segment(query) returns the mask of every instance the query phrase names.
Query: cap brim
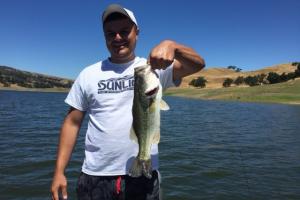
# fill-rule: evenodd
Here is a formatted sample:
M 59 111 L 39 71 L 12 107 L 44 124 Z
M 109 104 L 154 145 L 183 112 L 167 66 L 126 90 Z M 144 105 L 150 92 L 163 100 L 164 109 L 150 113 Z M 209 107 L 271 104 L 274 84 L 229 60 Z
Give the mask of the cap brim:
M 102 16 L 102 22 L 104 23 L 108 16 L 112 14 L 113 13 L 119 13 L 124 15 L 128 17 L 129 19 L 130 17 L 124 8 L 117 4 L 113 4 L 108 7 L 107 8 L 104 12 Z

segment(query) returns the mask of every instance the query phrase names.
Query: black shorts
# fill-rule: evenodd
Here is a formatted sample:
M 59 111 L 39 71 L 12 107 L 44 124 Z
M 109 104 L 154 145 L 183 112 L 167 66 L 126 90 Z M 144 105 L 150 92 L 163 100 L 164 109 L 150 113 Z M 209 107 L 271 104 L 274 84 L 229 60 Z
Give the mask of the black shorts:
M 79 177 L 76 190 L 78 200 L 160 200 L 159 193 L 160 186 L 159 179 L 159 175 L 158 171 L 153 171 L 151 180 L 143 176 L 136 178 L 131 177 L 127 175 L 119 176 L 93 176 L 81 173 Z

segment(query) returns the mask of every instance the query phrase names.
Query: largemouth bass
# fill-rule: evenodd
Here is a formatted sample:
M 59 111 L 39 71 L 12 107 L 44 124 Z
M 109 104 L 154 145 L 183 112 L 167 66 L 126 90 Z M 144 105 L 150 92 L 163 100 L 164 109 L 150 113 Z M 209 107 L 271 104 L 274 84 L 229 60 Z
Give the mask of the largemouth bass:
M 133 123 L 131 131 L 131 138 L 138 141 L 139 147 L 139 151 L 130 171 L 129 172 L 131 177 L 138 177 L 142 175 L 148 178 L 152 177 L 151 149 L 152 144 L 158 144 L 160 139 L 160 110 L 168 110 L 169 106 L 162 100 L 162 87 L 159 80 L 158 75 L 152 70 L 150 65 L 146 65 L 135 68 L 134 77 L 134 98 L 132 111 L 133 117 Z

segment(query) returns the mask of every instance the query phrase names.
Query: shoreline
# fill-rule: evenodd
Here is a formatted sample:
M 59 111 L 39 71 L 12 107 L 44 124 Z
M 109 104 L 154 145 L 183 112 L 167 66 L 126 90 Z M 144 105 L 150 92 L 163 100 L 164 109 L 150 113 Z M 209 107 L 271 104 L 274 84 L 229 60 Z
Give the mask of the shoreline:
M 23 88 L 19 87 L 21 88 L 7 87 L 0 87 L 0 91 L 9 91 L 26 92 L 41 92 L 58 93 L 65 93 L 69 92 L 70 89 L 68 88 L 69 89 L 63 88 Z
M 300 79 L 289 82 L 279 83 L 277 84 L 265 85 L 250 87 L 234 87 L 236 86 L 225 88 L 178 88 L 171 88 L 165 91 L 163 95 L 170 96 L 180 96 L 180 97 L 197 99 L 206 100 L 218 100 L 236 102 L 242 102 L 265 103 L 271 103 L 291 105 L 300 105 Z
M 240 76 L 244 77 L 249 76 L 255 76 L 261 74 L 266 74 L 272 72 L 279 74 L 292 72 L 296 72 L 296 66 L 292 64 L 284 64 L 265 68 L 251 72 L 238 72 L 228 71 L 228 69 L 217 68 L 209 69 L 199 72 L 198 77 L 204 76 L 207 79 L 206 88 L 198 88 L 190 86 L 190 81 L 197 77 L 194 76 L 184 82 L 180 88 L 172 88 L 165 91 L 165 95 L 178 96 L 196 99 L 209 100 L 218 100 L 236 102 L 270 103 L 293 105 L 300 105 L 300 77 L 288 80 L 289 81 L 273 84 L 263 84 L 251 87 L 245 84 L 239 85 L 231 84 L 231 87 L 223 87 L 223 81 L 227 78 L 235 79 Z
M 217 88 L 170 88 L 163 92 L 165 96 L 173 96 L 203 100 L 209 100 L 237 102 L 258 103 L 271 103 L 291 105 L 295 105 L 300 106 L 300 94 L 296 92 L 300 90 L 300 79 L 290 82 L 268 85 L 264 85 L 252 87 L 239 87 Z M 68 93 L 70 89 L 68 88 L 33 88 L 11 87 L 0 87 L 0 91 L 6 91 L 29 92 L 38 92 L 61 93 Z
M 204 98 L 187 95 L 177 94 L 169 94 L 167 91 L 165 95 L 164 93 L 164 96 L 170 96 L 183 98 L 190 99 L 200 100 L 207 101 L 218 101 L 229 102 L 246 103 L 250 103 L 267 104 L 278 104 L 287 105 L 300 106 L 300 101 L 292 102 L 273 101 L 259 100 L 247 100 L 233 99 L 209 98 Z

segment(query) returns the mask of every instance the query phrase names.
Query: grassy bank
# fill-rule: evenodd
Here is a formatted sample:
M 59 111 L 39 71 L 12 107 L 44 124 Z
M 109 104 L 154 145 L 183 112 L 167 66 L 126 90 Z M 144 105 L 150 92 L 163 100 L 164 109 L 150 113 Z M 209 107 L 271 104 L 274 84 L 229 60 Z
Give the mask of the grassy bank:
M 300 79 L 296 80 L 277 84 L 257 86 L 253 87 L 238 87 L 220 88 L 214 89 L 182 88 L 172 88 L 165 91 L 164 95 L 177 96 L 200 99 L 213 100 L 226 100 L 230 101 L 253 102 L 280 103 L 291 104 L 300 104 Z M 26 91 L 47 92 L 68 92 L 70 89 L 60 88 L 39 89 L 21 88 L 14 88 L 0 87 L 0 90 Z
M 211 99 L 218 100 L 241 101 L 244 102 L 260 102 L 275 103 L 296 104 L 300 104 L 300 79 L 296 80 L 277 84 L 257 86 L 253 87 L 235 87 L 212 89 L 208 89 L 186 88 L 176 88 L 168 89 L 165 93 L 165 95 L 178 96 L 193 98 L 202 99 L 213 100 Z

